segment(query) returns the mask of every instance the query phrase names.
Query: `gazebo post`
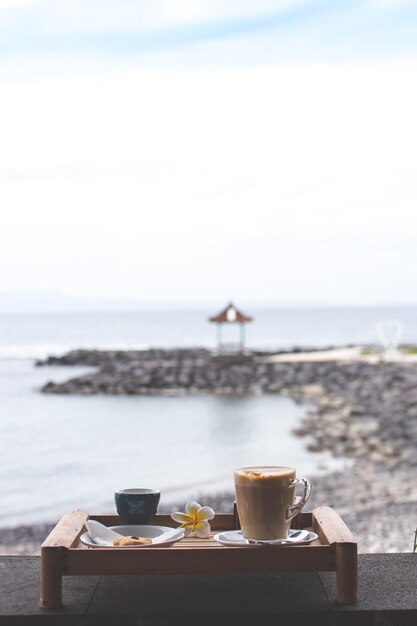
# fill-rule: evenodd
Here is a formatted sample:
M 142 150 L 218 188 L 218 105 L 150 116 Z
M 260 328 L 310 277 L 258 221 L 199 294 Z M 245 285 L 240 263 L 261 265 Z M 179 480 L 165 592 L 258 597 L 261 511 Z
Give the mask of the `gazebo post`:
M 252 321 L 253 318 L 244 314 L 236 308 L 232 302 L 230 302 L 227 307 L 218 314 L 209 318 L 209 321 L 217 324 L 217 347 L 219 352 L 223 349 L 222 338 L 222 325 L 225 323 L 240 324 L 240 344 L 238 348 L 238 352 L 244 352 L 245 334 L 244 324 Z

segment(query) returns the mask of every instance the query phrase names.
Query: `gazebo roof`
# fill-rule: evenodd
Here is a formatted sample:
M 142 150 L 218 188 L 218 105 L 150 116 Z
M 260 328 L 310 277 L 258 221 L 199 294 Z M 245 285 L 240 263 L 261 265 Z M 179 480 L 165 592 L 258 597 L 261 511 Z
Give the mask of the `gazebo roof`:
M 251 322 L 253 318 L 248 316 L 247 316 L 237 309 L 231 301 L 225 309 L 218 314 L 209 318 L 209 322 L 220 323 L 241 323 Z

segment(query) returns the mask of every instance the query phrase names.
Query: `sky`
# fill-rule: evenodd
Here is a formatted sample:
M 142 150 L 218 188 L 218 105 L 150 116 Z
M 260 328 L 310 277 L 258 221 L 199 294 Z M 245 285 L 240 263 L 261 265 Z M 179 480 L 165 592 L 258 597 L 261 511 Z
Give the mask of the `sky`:
M 66 307 L 78 301 L 97 307 L 134 300 L 138 307 L 222 305 L 230 299 L 250 306 L 372 306 L 384 304 L 417 304 L 414 276 L 417 265 L 417 2 L 404 0 L 71 0 L 0 0 L 0 308 L 19 303 Z

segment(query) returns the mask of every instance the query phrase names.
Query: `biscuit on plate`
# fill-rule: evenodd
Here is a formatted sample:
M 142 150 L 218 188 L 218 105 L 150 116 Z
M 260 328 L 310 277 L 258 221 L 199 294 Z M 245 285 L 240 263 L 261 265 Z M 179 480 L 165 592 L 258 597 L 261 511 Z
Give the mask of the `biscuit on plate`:
M 147 545 L 152 544 L 152 540 L 149 538 L 133 536 L 125 536 L 127 537 L 122 537 L 114 540 L 113 543 L 114 546 L 122 546 L 143 545 Z

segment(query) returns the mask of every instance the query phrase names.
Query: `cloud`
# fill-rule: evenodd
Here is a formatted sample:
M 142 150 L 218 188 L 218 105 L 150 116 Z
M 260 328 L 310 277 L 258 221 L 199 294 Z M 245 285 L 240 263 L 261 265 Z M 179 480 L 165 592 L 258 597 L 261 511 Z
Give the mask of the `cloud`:
M 68 69 L 79 73 L 98 69 L 119 68 L 141 63 L 142 67 L 168 69 L 213 69 L 231 67 L 276 66 L 288 63 L 353 61 L 360 62 L 371 59 L 411 58 L 417 54 L 417 42 L 412 26 L 415 21 L 415 5 L 407 4 L 407 11 L 398 11 L 394 20 L 392 12 L 373 5 L 371 0 L 351 2 L 335 2 L 331 0 L 262 0 L 258 3 L 249 0 L 221 2 L 217 0 L 124 0 L 118 3 L 111 0 L 75 0 L 63 2 L 47 0 L 6 11 L 0 21 L 0 54 L 13 74 L 28 68 L 27 74 L 38 73 L 38 67 L 47 67 L 61 75 Z
M 5 97 L 0 100 L 0 192 L 4 226 L 0 235 L 0 266 L 10 268 L 1 276 L 0 289 L 65 288 L 78 295 L 133 297 L 154 293 L 185 298 L 199 285 L 208 299 L 234 285 L 236 294 L 267 300 L 271 294 L 303 295 L 304 300 L 332 298 L 359 302 L 383 296 L 385 288 L 406 301 L 417 261 L 414 241 L 417 236 L 416 202 L 416 127 L 417 93 L 414 62 L 364 63 L 363 49 L 376 53 L 407 38 L 387 11 L 368 11 L 364 23 L 338 9 L 307 20 L 303 8 L 321 8 L 327 3 L 251 2 L 193 2 L 191 14 L 187 2 L 143 2 L 137 12 L 138 2 L 43 2 L 23 9 L 7 12 L 5 53 L 0 76 Z M 194 29 L 195 24 L 211 24 L 213 19 L 231 20 L 247 15 L 248 28 L 243 35 L 242 20 L 232 30 Z M 252 16 L 263 15 L 262 28 L 267 29 L 272 3 L 284 18 L 272 28 L 254 38 Z M 361 64 L 338 63 L 334 56 L 342 49 L 356 55 Z M 16 31 L 30 54 L 12 57 Z M 318 64 L 311 60 L 323 47 L 332 63 Z M 207 69 L 202 60 L 216 58 L 219 70 Z M 295 5 L 301 11 L 292 22 L 285 17 Z M 32 54 L 45 39 L 49 46 L 42 54 Z M 100 59 L 96 66 L 88 65 L 95 54 Z M 144 39 L 153 45 L 141 50 Z M 160 67 L 151 65 L 158 55 Z M 91 37 L 96 30 L 104 37 Z
M 159 12 L 163 19 L 187 22 L 196 20 L 203 21 L 242 19 L 250 17 L 258 17 L 264 15 L 272 15 L 285 12 L 292 11 L 297 8 L 314 4 L 320 4 L 319 0 L 260 0 L 258 1 L 250 0 L 177 0 L 173 2 L 170 0 L 165 0 L 160 3 L 160 8 Z
M 370 0 L 370 5 L 379 9 L 398 9 L 409 6 L 412 6 L 414 0 Z
M 386 284 L 405 301 L 417 259 L 413 242 L 417 236 L 415 175 L 417 131 L 414 121 L 417 99 L 414 66 L 368 64 L 361 67 L 344 65 L 283 67 L 272 70 L 247 70 L 204 73 L 133 71 L 48 80 L 5 84 L 8 97 L 0 103 L 0 168 L 10 173 L 0 184 L 3 214 L 0 253 L 0 263 L 9 270 L 2 274 L 0 289 L 59 289 L 63 283 L 72 294 L 111 297 L 163 296 L 185 298 L 200 284 L 199 294 L 209 299 L 232 284 L 236 295 L 267 300 L 271 294 L 302 294 L 306 301 L 334 298 L 338 301 L 363 301 L 369 286 L 368 298 L 383 297 Z
M 236 21 L 294 12 L 299 8 L 321 4 L 320 0 L 244 0 L 222 0 L 125 0 L 121 3 L 110 0 L 74 0 L 70 2 L 51 0 L 0 0 L 0 7 L 17 8 L 27 5 L 40 5 L 32 15 L 33 19 L 30 25 L 33 30 L 40 26 L 43 33 L 57 34 L 67 32 L 116 32 L 120 30 L 130 31 L 135 30 L 140 32 L 152 29 L 176 28 L 192 24 L 198 25 L 209 22 Z M 25 17 L 20 12 L 18 17 Z

